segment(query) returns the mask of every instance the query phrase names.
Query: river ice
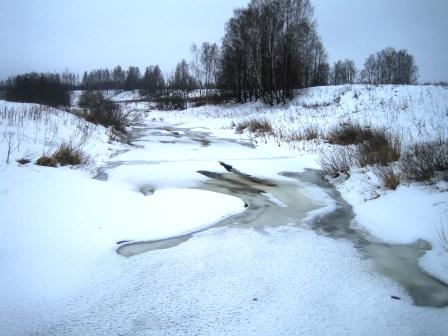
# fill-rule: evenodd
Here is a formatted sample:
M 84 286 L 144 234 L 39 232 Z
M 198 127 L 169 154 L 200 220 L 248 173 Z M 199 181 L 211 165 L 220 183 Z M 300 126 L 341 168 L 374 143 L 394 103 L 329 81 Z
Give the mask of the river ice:
M 144 240 L 152 238 L 140 227 L 148 218 L 156 220 L 148 201 L 162 189 L 196 189 L 208 179 L 197 170 L 225 173 L 217 161 L 224 161 L 249 174 L 279 181 L 289 181 L 279 172 L 290 171 L 299 172 L 306 168 L 317 168 L 314 154 L 293 155 L 287 150 L 271 144 L 255 148 L 242 141 L 212 138 L 209 144 L 199 132 L 197 139 L 192 139 L 188 129 L 174 131 L 160 122 L 158 127 L 169 129 L 154 131 L 141 129 L 147 136 L 137 143 L 144 147 L 115 156 L 104 172 L 108 178 L 106 182 L 88 179 L 85 173 L 75 170 L 32 167 L 28 169 L 9 167 L 3 171 L 0 190 L 2 233 L 0 240 L 1 335 L 75 335 L 84 334 L 107 335 L 361 335 L 444 335 L 447 327 L 448 313 L 447 308 L 438 309 L 415 306 L 407 292 L 396 283 L 376 272 L 371 260 L 362 256 L 350 241 L 318 235 L 307 226 L 276 226 L 259 229 L 228 227 L 213 228 L 200 232 L 178 245 L 125 258 L 116 253 L 116 241 L 129 239 Z M 181 205 L 180 210 L 170 202 L 170 215 L 182 219 L 201 212 L 209 194 L 204 194 L 194 203 L 195 194 L 181 196 L 176 203 L 189 202 Z M 316 187 L 302 186 L 308 197 L 316 204 L 327 211 L 332 209 L 332 199 Z M 208 217 L 198 227 L 209 224 L 223 217 L 243 210 L 243 201 L 223 197 L 235 206 L 217 215 L 215 208 L 208 208 L 215 217 Z M 158 215 L 161 219 L 168 211 L 159 211 Z M 186 204 L 202 205 L 192 209 Z M 221 198 L 211 203 L 221 205 Z M 194 229 L 184 227 L 179 233 Z

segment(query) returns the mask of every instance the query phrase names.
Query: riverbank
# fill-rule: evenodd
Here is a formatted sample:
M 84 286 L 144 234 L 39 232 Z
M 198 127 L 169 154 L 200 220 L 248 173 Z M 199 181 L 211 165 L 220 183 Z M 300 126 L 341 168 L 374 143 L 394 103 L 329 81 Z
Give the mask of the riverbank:
M 230 123 L 250 109 L 267 117 L 269 111 L 257 110 L 257 106 L 192 109 L 181 112 L 151 111 L 145 103 L 126 103 L 146 115 L 136 127 L 139 138 L 132 149 L 103 142 L 105 158 L 97 181 L 87 171 L 68 168 L 43 168 L 32 165 L 5 167 L 2 172 L 2 223 L 7 223 L 1 246 L 2 287 L 3 305 L 1 319 L 4 334 L 130 334 L 134 335 L 195 334 L 212 335 L 307 334 L 353 334 L 442 335 L 446 327 L 447 308 L 418 307 L 407 290 L 391 279 L 379 273 L 372 258 L 362 252 L 363 244 L 323 230 L 313 231 L 314 220 L 340 207 L 340 202 L 329 192 L 300 176 L 309 168 L 318 169 L 318 149 L 322 144 L 305 143 L 293 146 L 268 137 L 254 137 L 250 134 L 236 134 Z M 420 220 L 434 220 L 437 213 L 432 210 L 445 203 L 446 193 L 423 186 L 401 186 L 397 193 L 375 189 L 381 194 L 378 199 L 365 198 L 369 193 L 369 174 L 361 170 L 337 187 L 354 207 L 355 220 L 343 230 L 352 230 L 377 243 L 385 232 L 393 243 L 411 242 L 419 238 L 432 239 Z M 219 213 L 225 200 L 235 205 L 234 213 L 226 212 L 222 216 L 236 215 L 219 226 L 191 235 L 175 244 L 125 258 L 115 253 L 125 240 L 146 240 L 163 237 L 149 235 L 148 225 L 175 223 L 163 217 L 194 220 L 197 214 L 214 213 L 213 222 L 223 218 Z M 231 194 L 237 190 L 242 200 L 225 197 L 213 200 L 206 194 L 195 203 L 195 195 L 189 193 L 178 199 L 169 193 L 165 209 L 154 198 L 165 189 L 198 190 Z M 259 227 L 251 227 L 252 220 L 239 224 L 237 213 L 245 209 L 244 214 L 257 216 L 272 212 Z M 292 210 L 288 200 L 300 204 L 303 210 L 284 223 L 274 223 L 273 219 Z M 232 166 L 245 176 L 229 172 L 219 161 Z M 406 220 L 415 229 L 402 231 Z M 368 223 L 378 226 L 378 233 L 368 229 Z

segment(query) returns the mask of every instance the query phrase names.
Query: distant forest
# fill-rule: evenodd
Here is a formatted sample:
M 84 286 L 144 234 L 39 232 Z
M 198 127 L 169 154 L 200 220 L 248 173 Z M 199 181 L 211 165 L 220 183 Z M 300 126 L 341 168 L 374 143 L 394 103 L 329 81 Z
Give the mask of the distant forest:
M 413 56 L 406 51 L 387 48 L 369 56 L 366 60 L 362 70 L 358 71 L 353 60 L 347 59 L 337 61 L 330 67 L 327 53 L 320 37 L 317 32 L 313 8 L 310 0 L 252 0 L 247 8 L 235 10 L 232 18 L 227 22 L 221 47 L 214 43 L 203 42 L 200 46 L 191 45 L 191 61 L 180 60 L 171 76 L 164 76 L 158 65 L 148 66 L 142 73 L 139 67 L 133 66 L 124 69 L 119 65 L 111 69 L 97 69 L 84 72 L 81 76 L 70 72 L 46 74 L 31 73 L 12 77 L 0 83 L 0 91 L 6 99 L 14 101 L 37 102 L 53 105 L 69 105 L 68 90 L 140 90 L 143 96 L 158 97 L 176 92 L 189 92 L 193 90 L 204 90 L 205 95 L 219 95 L 241 103 L 261 99 L 269 105 L 284 103 L 293 96 L 294 90 L 313 86 L 350 84 L 357 83 L 384 84 L 416 84 L 418 76 L 418 70 Z

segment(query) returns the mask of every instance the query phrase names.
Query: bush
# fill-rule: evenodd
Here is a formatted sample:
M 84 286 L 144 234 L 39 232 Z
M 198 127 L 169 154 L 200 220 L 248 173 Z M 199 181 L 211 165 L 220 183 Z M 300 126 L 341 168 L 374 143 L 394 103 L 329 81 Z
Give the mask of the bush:
M 384 166 L 392 162 L 398 161 L 400 159 L 401 151 L 401 140 L 396 135 L 395 137 L 389 134 L 384 130 L 370 130 L 370 137 L 358 146 L 358 162 L 361 167 L 378 164 L 379 165 Z
M 341 174 L 350 176 L 350 171 L 351 167 L 356 165 L 356 154 L 353 148 L 349 147 L 338 147 L 329 151 L 323 152 L 319 158 L 319 162 L 325 175 L 328 175 L 332 177 L 337 177 Z
M 327 175 L 336 176 L 342 173 L 349 175 L 350 167 L 355 166 L 364 167 L 368 165 L 372 165 L 387 166 L 388 164 L 399 160 L 401 155 L 401 142 L 399 137 L 391 135 L 383 129 L 362 129 L 358 124 L 345 124 L 330 133 L 332 139 L 340 143 L 341 147 L 336 148 L 333 152 L 327 152 L 322 155 L 319 160 L 324 171 Z M 392 176 L 393 170 L 380 169 L 383 182 L 393 189 L 397 187 L 393 185 L 399 182 L 399 176 Z M 346 146 L 352 142 L 352 146 Z M 386 180 L 390 178 L 390 181 Z
M 84 154 L 80 149 L 76 148 L 71 144 L 67 143 L 62 143 L 55 152 L 52 156 L 61 166 L 74 165 L 78 165 L 83 164 L 87 162 L 87 160 Z
M 440 139 L 435 141 L 414 144 L 405 152 L 401 160 L 401 167 L 404 177 L 413 180 L 421 182 L 425 181 L 429 181 L 439 174 L 443 180 L 448 181 L 448 141 Z
M 380 166 L 382 167 L 378 167 L 375 173 L 381 180 L 384 187 L 388 189 L 395 190 L 399 186 L 400 182 L 400 175 L 396 173 L 395 172 L 393 168 L 389 166 Z
M 161 96 L 155 100 L 157 109 L 166 111 L 169 110 L 183 110 L 187 108 L 187 100 L 186 95 L 185 95 L 181 93 L 173 93 L 173 94 Z
M 82 108 L 92 108 L 102 103 L 105 99 L 102 93 L 98 91 L 84 91 L 80 96 L 78 102 L 78 106 Z
M 9 79 L 6 86 L 6 99 L 10 101 L 33 103 L 42 104 L 52 106 L 70 106 L 70 94 L 68 85 L 64 84 L 58 74 L 46 74 L 30 73 L 28 74 L 20 75 Z
M 126 127 L 130 124 L 127 115 L 123 114 L 118 104 L 110 100 L 105 98 L 101 92 L 86 91 L 80 96 L 78 105 L 88 110 L 86 115 L 84 115 L 85 119 L 90 122 L 108 127 L 111 126 L 120 131 L 126 134 Z
M 369 128 L 363 128 L 357 123 L 348 122 L 333 128 L 328 134 L 326 138 L 328 142 L 332 144 L 345 145 L 359 144 L 373 137 L 373 131 Z
M 231 100 L 231 97 L 227 95 L 215 93 L 216 94 L 212 94 L 205 96 L 190 98 L 189 100 L 193 105 L 195 107 L 199 107 L 207 105 L 219 105 Z

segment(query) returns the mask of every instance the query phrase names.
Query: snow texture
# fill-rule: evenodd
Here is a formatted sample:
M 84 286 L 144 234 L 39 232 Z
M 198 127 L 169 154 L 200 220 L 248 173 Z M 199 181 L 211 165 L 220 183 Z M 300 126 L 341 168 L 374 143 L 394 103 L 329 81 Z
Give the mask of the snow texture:
M 312 126 L 324 131 L 339 123 L 354 119 L 364 125 L 385 127 L 401 134 L 406 145 L 423 140 L 447 136 L 448 89 L 442 87 L 428 86 L 354 86 L 304 89 L 289 106 L 269 108 L 259 103 L 218 107 L 207 106 L 179 112 L 148 111 L 147 103 L 129 102 L 137 97 L 135 92 L 114 96 L 128 110 L 146 111 L 146 126 L 166 128 L 150 131 L 136 143 L 142 148 L 133 149 L 110 141 L 109 131 L 65 112 L 35 105 L 0 102 L 0 125 L 3 137 L 0 143 L 0 275 L 0 326 L 0 335 L 75 335 L 84 334 L 107 335 L 323 335 L 444 335 L 448 327 L 448 308 L 437 309 L 416 307 L 405 290 L 392 281 L 376 273 L 370 261 L 362 258 L 350 242 L 321 236 L 305 227 L 280 226 L 262 230 L 221 227 L 197 233 L 180 245 L 127 258 L 117 255 L 115 243 L 120 240 L 147 240 L 174 236 L 204 228 L 223 218 L 244 211 L 244 203 L 237 198 L 196 189 L 207 179 L 196 170 L 225 171 L 217 166 L 217 160 L 225 160 L 242 171 L 263 178 L 286 180 L 279 172 L 319 168 L 316 159 L 320 150 L 328 145 L 316 142 L 285 143 L 275 138 L 255 138 L 249 134 L 236 135 L 229 124 L 261 115 L 271 121 L 275 129 L 291 134 Z M 446 214 L 448 195 L 444 186 L 438 189 L 417 185 L 404 185 L 392 192 L 379 189 L 372 174 L 359 168 L 338 189 L 356 212 L 354 225 L 375 240 L 404 244 L 423 238 L 434 246 L 420 261 L 422 268 L 448 283 L 447 256 L 438 234 Z M 43 153 L 51 153 L 64 141 L 80 144 L 92 161 L 90 170 L 67 168 L 49 168 L 17 164 L 15 160 L 26 157 L 34 161 Z M 184 142 L 165 126 L 174 126 L 180 136 L 191 129 L 215 135 L 212 145 L 201 140 Z M 331 199 L 318 187 L 308 187 L 309 198 L 331 210 Z M 106 165 L 107 182 L 91 179 L 94 167 Z M 12 147 L 9 165 L 5 163 L 9 143 Z M 266 194 L 277 206 L 283 206 L 272 195 Z M 111 154 L 124 149 L 122 153 L 110 158 Z

